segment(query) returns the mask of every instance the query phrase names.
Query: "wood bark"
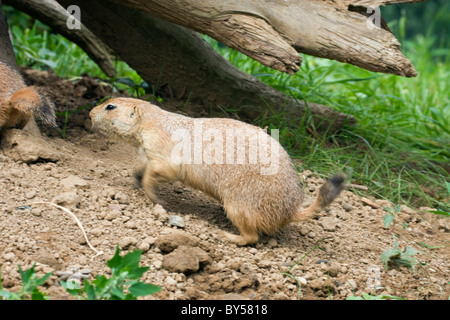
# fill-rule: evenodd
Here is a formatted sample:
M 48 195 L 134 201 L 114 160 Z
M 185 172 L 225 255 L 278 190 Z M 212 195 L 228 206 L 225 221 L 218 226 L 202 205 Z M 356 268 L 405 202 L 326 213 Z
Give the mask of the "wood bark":
M 368 70 L 410 77 L 416 76 L 417 73 L 411 63 L 400 51 L 400 44 L 391 32 L 382 27 L 375 26 L 369 22 L 366 14 L 361 14 L 361 8 L 374 7 L 387 4 L 417 2 L 419 0 L 346 0 L 342 1 L 324 0 L 227 0 L 111 0 L 196 31 L 206 34 L 247 55 L 269 67 L 292 74 L 299 70 L 300 58 L 296 51 L 319 57 L 328 58 L 355 65 Z
M 221 56 L 195 32 L 120 4 L 105 0 L 57 0 L 64 7 L 74 4 L 81 7 L 81 21 L 109 47 L 115 51 L 120 59 L 126 62 L 157 91 L 164 91 L 179 99 L 189 99 L 202 102 L 207 109 L 221 110 L 227 108 L 234 108 L 244 119 L 254 119 L 268 112 L 287 113 L 293 118 L 304 119 L 303 125 L 309 121 L 319 130 L 337 130 L 345 123 L 354 123 L 354 117 L 333 110 L 323 105 L 298 101 L 264 84 L 233 66 Z
M 0 60 L 18 71 L 18 66 L 16 60 L 13 48 L 9 34 L 9 30 L 7 22 L 2 10 L 1 6 L 3 2 L 0 0 Z
M 4 0 L 4 3 L 13 7 L 32 16 L 51 27 L 54 31 L 62 35 L 68 39 L 76 43 L 83 48 L 90 58 L 95 61 L 98 65 L 108 76 L 112 77 L 115 73 L 114 56 L 113 51 L 109 48 L 88 29 L 81 23 L 79 29 L 72 30 L 68 28 L 67 23 L 69 13 L 54 0 L 35 0 L 31 1 L 25 0 Z

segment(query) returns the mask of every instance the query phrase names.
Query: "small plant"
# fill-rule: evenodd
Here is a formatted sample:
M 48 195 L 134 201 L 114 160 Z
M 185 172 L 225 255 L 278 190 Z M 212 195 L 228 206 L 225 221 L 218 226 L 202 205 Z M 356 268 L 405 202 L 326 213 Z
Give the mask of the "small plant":
M 381 259 L 385 269 L 387 270 L 390 266 L 395 265 L 399 265 L 408 267 L 414 269 L 417 264 L 418 264 L 418 260 L 413 256 L 420 252 L 413 248 L 407 247 L 403 250 L 399 248 L 399 245 L 394 234 L 393 233 L 394 247 L 390 248 L 384 251 L 381 256 Z
M 150 267 L 139 267 L 142 252 L 139 249 L 129 253 L 124 256 L 120 256 L 120 250 L 117 246 L 115 254 L 107 263 L 111 270 L 111 277 L 97 275 L 95 280 L 91 282 L 84 280 L 84 288 L 82 289 L 80 284 L 74 281 L 60 282 L 66 291 L 79 299 L 92 300 L 135 300 L 140 296 L 144 296 L 153 294 L 161 290 L 161 287 L 151 284 L 147 284 L 138 280 Z M 44 292 L 39 291 L 37 287 L 42 285 L 53 273 L 49 273 L 39 278 L 35 271 L 35 264 L 31 268 L 24 271 L 18 266 L 22 281 L 22 288 L 17 292 L 11 292 L 2 289 L 0 272 L 0 300 L 4 299 L 9 300 L 48 300 L 49 296 Z
M 152 89 L 148 84 L 148 83 L 142 80 L 139 84 L 135 82 L 136 81 L 130 78 L 118 78 L 113 82 L 124 84 L 130 88 L 130 92 L 131 94 L 135 94 L 138 99 L 142 94 L 145 94 L 152 93 Z
M 22 288 L 17 292 L 10 292 L 2 289 L 1 280 L 1 273 L 0 276 L 0 300 L 4 299 L 9 300 L 48 300 L 49 298 L 46 293 L 40 291 L 37 287 L 43 284 L 53 273 L 46 273 L 43 277 L 39 278 L 35 271 L 35 263 L 31 268 L 24 271 L 18 266 L 22 282 Z
M 393 222 L 394 222 L 396 215 L 400 212 L 401 208 L 400 205 L 398 205 L 394 207 L 396 208 L 387 207 L 383 207 L 384 210 L 388 212 L 389 213 L 385 215 L 383 219 L 384 226 L 385 228 L 389 228 L 392 223 Z
M 143 283 L 138 280 L 150 267 L 140 267 L 139 264 L 141 257 L 142 251 L 138 250 L 128 253 L 124 256 L 120 256 L 120 250 L 117 246 L 115 254 L 107 263 L 108 267 L 111 268 L 111 277 L 109 278 L 103 275 L 97 275 L 95 280 L 91 282 L 84 280 L 84 290 L 76 283 L 61 282 L 67 291 L 78 298 L 90 300 L 135 300 L 140 296 L 144 296 L 154 294 L 162 289 L 156 285 Z

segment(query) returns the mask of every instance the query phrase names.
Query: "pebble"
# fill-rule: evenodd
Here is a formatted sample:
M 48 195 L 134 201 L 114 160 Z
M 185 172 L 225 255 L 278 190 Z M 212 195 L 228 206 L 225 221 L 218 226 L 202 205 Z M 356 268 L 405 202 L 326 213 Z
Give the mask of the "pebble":
M 342 203 L 342 207 L 346 212 L 347 210 L 347 212 L 352 210 L 354 208 L 347 203 L 348 202 L 344 202 Z
M 112 210 L 108 212 L 105 217 L 106 220 L 111 221 L 120 217 L 123 214 L 120 211 L 116 210 Z
M 337 227 L 337 219 L 336 219 L 332 217 L 324 217 L 319 220 L 319 224 L 322 226 L 325 231 L 335 231 Z
M 114 195 L 114 199 L 118 201 L 120 205 L 121 204 L 129 204 L 130 202 L 128 195 L 121 191 L 119 191 Z
M 149 250 L 150 246 L 150 244 L 148 242 L 144 241 L 143 241 L 138 245 L 138 249 L 144 252 L 147 252 Z
M 169 215 L 169 222 L 168 220 L 169 225 L 174 226 L 181 228 L 185 228 L 185 223 L 184 219 L 180 216 L 175 215 L 171 215 L 170 217 Z
M 303 277 L 297 277 L 297 279 L 300 283 L 302 285 L 306 285 L 308 283 L 306 279 Z
M 274 248 L 278 246 L 278 244 L 276 240 L 277 239 L 271 238 L 270 238 L 267 244 L 270 248 Z
M 132 245 L 136 245 L 138 241 L 135 238 L 131 237 L 124 237 L 118 241 L 118 245 L 123 249 L 125 249 Z
M 13 260 L 15 256 L 14 252 L 8 252 L 10 253 L 5 253 L 3 256 L 3 258 L 7 261 L 11 261 Z
M 71 192 L 66 192 L 59 195 L 52 199 L 52 202 L 59 205 L 64 206 L 62 207 L 74 208 L 78 206 L 80 202 L 80 198 L 75 191 L 69 191 Z

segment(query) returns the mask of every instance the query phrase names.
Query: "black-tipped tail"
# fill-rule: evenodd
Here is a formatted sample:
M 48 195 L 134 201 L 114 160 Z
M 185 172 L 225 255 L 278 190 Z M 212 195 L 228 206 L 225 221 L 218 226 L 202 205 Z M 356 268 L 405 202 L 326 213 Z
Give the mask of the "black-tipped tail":
M 345 174 L 337 174 L 328 179 L 325 183 L 320 189 L 318 200 L 318 204 L 320 208 L 324 208 L 331 204 L 344 188 Z
M 295 216 L 294 221 L 302 221 L 310 219 L 316 216 L 320 211 L 326 207 L 331 204 L 344 188 L 345 174 L 337 174 L 328 179 L 320 189 L 319 194 L 316 200 L 312 205 L 305 209 L 297 212 Z

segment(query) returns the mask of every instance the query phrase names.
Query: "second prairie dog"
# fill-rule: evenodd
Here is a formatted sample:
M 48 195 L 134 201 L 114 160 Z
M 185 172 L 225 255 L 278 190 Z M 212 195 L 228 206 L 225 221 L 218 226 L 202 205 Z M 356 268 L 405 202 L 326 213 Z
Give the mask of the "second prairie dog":
M 4 130 L 10 128 L 17 128 L 22 129 L 30 121 L 32 121 L 35 116 L 40 118 L 46 123 L 50 125 L 55 125 L 55 120 L 54 107 L 35 87 L 31 86 L 27 87 L 24 82 L 22 76 L 12 68 L 0 61 L 0 133 Z
M 223 203 L 227 216 L 238 229 L 241 235 L 221 231 L 221 236 L 238 245 L 245 245 L 257 242 L 260 234 L 273 234 L 290 222 L 306 220 L 313 217 L 336 198 L 343 188 L 344 175 L 335 175 L 323 185 L 314 204 L 302 211 L 301 206 L 304 194 L 299 178 L 287 153 L 278 142 L 270 137 L 260 128 L 236 120 L 221 118 L 192 118 L 165 111 L 150 103 L 138 99 L 126 98 L 117 98 L 106 101 L 89 112 L 94 128 L 109 136 L 115 136 L 140 146 L 145 156 L 143 167 L 136 175 L 144 191 L 152 202 L 159 202 L 153 190 L 159 183 L 179 181 L 188 186 L 200 190 Z M 270 162 L 260 156 L 256 162 L 253 153 L 258 151 L 268 157 Z M 237 158 L 245 151 L 245 162 Z M 231 139 L 226 139 L 230 132 L 235 132 Z M 269 169 L 275 163 L 276 167 L 271 173 Z M 246 142 L 239 147 L 238 140 Z

